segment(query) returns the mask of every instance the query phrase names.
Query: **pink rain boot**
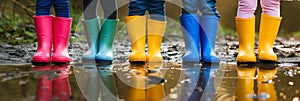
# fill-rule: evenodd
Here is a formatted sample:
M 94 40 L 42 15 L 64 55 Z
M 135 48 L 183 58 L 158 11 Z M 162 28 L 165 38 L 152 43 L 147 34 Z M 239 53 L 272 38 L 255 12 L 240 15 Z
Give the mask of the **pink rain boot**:
M 72 20 L 72 18 L 58 17 L 54 17 L 53 25 L 54 35 L 54 52 L 52 58 L 52 62 L 57 63 L 61 63 L 70 62 L 70 57 L 68 53 L 68 43 L 70 32 Z
M 51 55 L 52 43 L 53 25 L 53 16 L 34 16 L 34 20 L 36 32 L 37 37 L 38 41 L 38 47 L 37 51 L 33 57 L 32 60 L 33 63 L 45 62 L 46 63 L 50 62 Z

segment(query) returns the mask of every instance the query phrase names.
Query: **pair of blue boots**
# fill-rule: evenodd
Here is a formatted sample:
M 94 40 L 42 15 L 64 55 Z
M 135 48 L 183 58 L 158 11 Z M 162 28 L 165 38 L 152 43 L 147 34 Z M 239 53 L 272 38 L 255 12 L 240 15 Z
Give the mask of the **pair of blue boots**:
M 219 63 L 220 61 L 219 57 L 216 55 L 215 48 L 216 35 L 218 30 L 218 26 L 219 18 L 216 16 L 200 16 L 197 14 L 185 14 L 180 17 L 180 18 L 185 44 L 186 50 L 185 54 L 183 57 L 183 62 L 194 62 L 215 63 Z

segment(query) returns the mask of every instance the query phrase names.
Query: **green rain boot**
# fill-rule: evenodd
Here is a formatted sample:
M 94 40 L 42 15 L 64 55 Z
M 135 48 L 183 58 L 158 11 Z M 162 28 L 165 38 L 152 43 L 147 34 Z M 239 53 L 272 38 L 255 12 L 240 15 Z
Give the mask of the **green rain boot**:
M 102 25 L 99 38 L 99 50 L 95 58 L 96 62 L 109 62 L 111 63 L 113 59 L 113 50 L 112 48 L 113 42 L 117 28 L 117 24 L 119 20 L 115 19 L 101 19 Z
M 82 57 L 82 60 L 95 60 L 95 57 L 98 51 L 98 37 L 100 29 L 99 20 L 99 18 L 98 17 L 91 19 L 87 20 L 83 20 L 83 24 L 84 26 L 87 39 L 89 48 L 88 49 L 84 54 Z

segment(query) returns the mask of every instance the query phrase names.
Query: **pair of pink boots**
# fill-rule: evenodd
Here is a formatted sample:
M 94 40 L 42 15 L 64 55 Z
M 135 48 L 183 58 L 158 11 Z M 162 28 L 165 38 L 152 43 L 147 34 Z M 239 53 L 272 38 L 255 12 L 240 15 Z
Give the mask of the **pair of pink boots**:
M 44 16 L 36 16 L 35 15 L 34 20 L 38 42 L 38 49 L 35 55 L 33 56 L 32 61 L 34 63 L 46 63 L 50 62 L 52 56 L 52 62 L 64 63 L 65 62 L 70 62 L 70 57 L 68 53 L 68 43 L 70 32 L 72 20 L 72 18 L 59 17 L 49 16 L 51 15 L 46 15 Z M 52 55 L 52 44 L 53 42 L 53 48 L 54 52 Z

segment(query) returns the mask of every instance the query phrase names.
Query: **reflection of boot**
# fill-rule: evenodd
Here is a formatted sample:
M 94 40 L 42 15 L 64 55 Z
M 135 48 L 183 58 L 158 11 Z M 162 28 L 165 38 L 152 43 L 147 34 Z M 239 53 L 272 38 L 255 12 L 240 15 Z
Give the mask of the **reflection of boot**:
M 50 76 L 48 75 L 39 74 L 38 77 L 38 83 L 36 93 L 36 101 L 51 101 L 52 95 L 52 80 L 50 80 Z M 45 72 L 48 71 L 49 73 L 50 69 L 50 65 L 45 65 L 47 66 L 35 66 L 34 68 L 36 71 L 41 73 L 45 71 Z
M 64 65 L 62 66 L 53 66 L 53 68 L 52 69 L 58 72 L 58 77 L 56 77 L 53 81 L 53 92 L 54 98 L 59 98 L 55 100 L 62 101 L 68 101 L 71 95 L 71 91 L 68 76 L 69 78 L 70 66 L 71 65 Z
M 216 34 L 217 36 L 218 26 L 219 18 L 215 16 L 201 16 L 200 19 L 201 35 L 200 33 L 201 43 L 201 52 L 202 60 L 203 62 L 216 63 L 220 62 L 220 60 L 218 56 L 216 55 L 215 48 Z
M 238 77 L 238 81 L 236 91 L 235 93 L 237 97 L 236 100 L 239 101 L 253 101 L 253 97 L 250 96 L 254 96 L 254 78 L 256 69 L 255 66 L 246 66 L 246 67 L 238 65 L 237 69 Z
M 68 53 L 68 44 L 69 38 L 71 27 L 72 18 L 56 17 L 54 17 L 54 25 L 53 23 L 54 29 L 53 28 L 54 32 L 54 52 L 52 57 L 52 61 L 55 62 L 70 62 L 70 57 Z
M 33 57 L 32 60 L 32 62 L 50 62 L 51 52 L 52 47 L 52 43 L 53 25 L 53 16 L 35 16 L 34 18 L 36 33 L 38 41 L 38 47 L 37 51 Z
M 132 74 L 133 78 L 132 76 L 132 86 L 131 84 L 128 90 L 128 94 L 127 99 L 129 101 L 147 101 L 146 98 L 147 100 L 146 91 L 146 81 L 145 77 L 146 73 L 143 67 L 143 65 L 130 65 L 130 67 L 134 72 Z
M 259 36 L 259 45 L 258 50 L 259 60 L 270 61 L 277 61 L 277 57 L 275 53 L 273 51 L 273 45 L 277 35 L 279 28 L 282 17 L 274 17 L 266 14 L 262 14 L 261 17 L 260 29 Z
M 194 63 L 190 63 L 186 62 L 182 64 L 182 68 L 184 69 L 182 74 L 184 74 L 185 75 L 179 77 L 184 79 L 189 78 L 189 82 L 187 82 L 183 83 L 181 87 L 182 87 L 181 93 L 180 96 L 180 101 L 199 101 L 201 96 L 200 94 L 199 87 L 199 85 L 197 88 L 198 79 L 199 81 L 200 69 L 200 64 L 196 63 L 196 64 Z
M 181 21 L 183 35 L 185 43 L 186 51 L 183 57 L 183 62 L 200 62 L 199 47 L 200 43 L 199 45 L 200 38 L 199 40 L 200 30 L 199 18 L 198 14 L 186 14 L 188 15 L 183 15 L 180 17 L 180 21 Z
M 148 63 L 147 69 L 149 72 L 147 74 L 147 78 L 150 78 L 147 81 L 146 85 L 147 87 L 147 100 L 145 101 L 163 101 L 166 99 L 162 99 L 165 97 L 165 93 L 163 84 L 164 80 L 163 75 L 161 71 L 162 65 L 163 67 L 162 63 Z
M 113 71 L 113 65 L 108 65 L 104 66 L 97 67 L 101 69 L 98 71 L 101 78 L 101 100 L 106 101 L 117 101 L 118 99 L 117 90 L 115 81 Z
M 82 57 L 82 59 L 94 60 L 95 58 L 95 56 L 98 50 L 98 36 L 100 28 L 99 25 L 99 18 L 98 17 L 91 19 L 87 20 L 83 20 L 84 27 L 85 29 L 85 33 L 86 35 L 89 48 L 88 47 L 87 53 L 86 51 Z
M 260 67 L 258 70 L 258 76 L 257 80 L 258 84 L 257 82 L 258 88 L 258 95 L 261 96 L 265 96 L 269 95 L 269 97 L 263 97 L 259 98 L 259 101 L 261 100 L 262 101 L 275 101 L 279 100 L 277 98 L 276 91 L 274 87 L 274 82 L 271 80 L 274 79 L 276 76 L 277 71 L 276 67 L 274 67 L 271 69 L 265 69 Z M 269 68 L 271 67 L 266 67 Z
M 161 46 L 160 48 L 162 40 L 162 39 L 164 35 L 166 27 L 166 23 L 165 21 L 161 21 L 149 19 L 148 22 L 148 51 L 147 62 L 162 62 L 163 60 L 161 53 L 161 48 L 160 50 Z
M 239 40 L 239 52 L 237 58 L 237 62 L 256 62 L 256 57 L 254 53 L 254 49 L 255 33 L 255 17 L 251 18 L 236 18 L 236 30 L 238 34 Z
M 128 31 L 129 36 L 131 41 L 132 47 L 132 52 L 129 57 L 129 61 L 132 62 L 145 62 L 146 60 L 145 48 L 146 30 L 146 17 L 144 16 L 129 16 L 127 17 L 126 18 L 126 23 Z
M 112 19 L 101 19 L 102 23 L 103 21 L 101 28 L 99 39 L 99 50 L 96 56 L 96 61 L 100 62 L 101 61 L 106 61 L 111 62 L 113 59 L 113 49 L 112 51 L 113 42 L 117 28 L 117 24 L 118 20 Z

